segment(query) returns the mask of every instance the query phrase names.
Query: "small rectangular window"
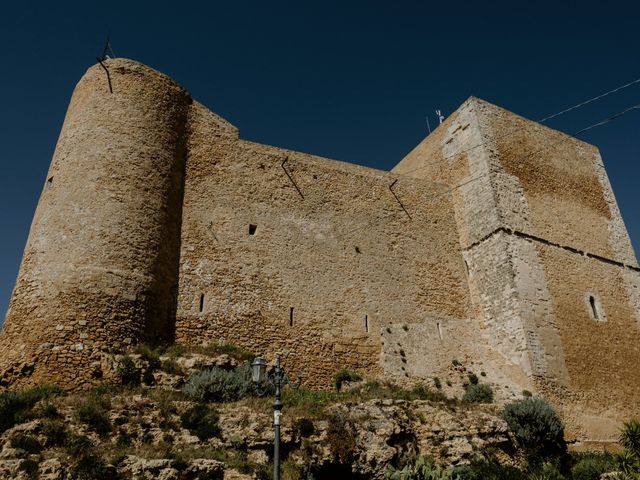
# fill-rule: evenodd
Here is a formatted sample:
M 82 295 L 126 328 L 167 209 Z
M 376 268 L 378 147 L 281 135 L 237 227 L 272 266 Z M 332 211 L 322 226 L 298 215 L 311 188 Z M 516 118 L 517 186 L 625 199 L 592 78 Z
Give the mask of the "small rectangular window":
M 366 333 L 369 333 L 369 326 L 368 315 L 365 315 L 365 329 Z
M 53 176 L 51 177 L 49 177 L 46 182 L 46 189 L 49 190 L 52 188 L 53 184 Z
M 257 228 L 257 225 L 251 224 L 249 226 L 249 235 L 253 236 L 253 234 L 254 236 Z
M 201 294 L 200 296 L 199 307 L 199 311 L 202 313 L 204 310 L 205 298 L 204 294 Z
M 290 307 L 289 325 L 289 326 L 293 326 L 294 322 L 294 308 L 292 307 Z

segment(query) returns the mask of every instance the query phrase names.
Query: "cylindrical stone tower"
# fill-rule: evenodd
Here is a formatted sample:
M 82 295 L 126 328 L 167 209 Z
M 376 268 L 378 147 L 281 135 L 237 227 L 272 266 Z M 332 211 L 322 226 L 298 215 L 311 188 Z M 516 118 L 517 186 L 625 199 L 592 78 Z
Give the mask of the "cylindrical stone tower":
M 103 352 L 141 341 L 162 341 L 172 335 L 175 316 L 185 159 L 185 130 L 191 98 L 185 90 L 167 77 L 141 64 L 125 59 L 113 59 L 91 67 L 79 82 L 74 92 L 33 221 L 18 278 L 0 339 L 0 384 L 16 386 L 53 382 L 67 388 L 79 387 L 101 377 Z

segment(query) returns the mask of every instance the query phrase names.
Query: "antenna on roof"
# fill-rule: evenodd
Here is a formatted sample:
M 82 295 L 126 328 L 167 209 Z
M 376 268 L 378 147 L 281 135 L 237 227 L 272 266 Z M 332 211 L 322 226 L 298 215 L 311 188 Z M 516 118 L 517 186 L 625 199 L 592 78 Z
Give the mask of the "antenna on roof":
M 441 110 L 438 109 L 435 111 L 439 119 L 439 124 L 442 124 L 445 118 L 442 114 Z
M 107 35 L 104 48 L 102 54 L 102 55 L 99 60 L 104 60 L 109 59 L 117 57 L 116 56 L 112 48 L 112 46 L 110 40 L 110 36 L 108 32 Z
M 426 120 L 428 128 L 429 134 L 431 133 L 430 123 L 429 122 L 429 118 L 427 114 L 426 119 Z

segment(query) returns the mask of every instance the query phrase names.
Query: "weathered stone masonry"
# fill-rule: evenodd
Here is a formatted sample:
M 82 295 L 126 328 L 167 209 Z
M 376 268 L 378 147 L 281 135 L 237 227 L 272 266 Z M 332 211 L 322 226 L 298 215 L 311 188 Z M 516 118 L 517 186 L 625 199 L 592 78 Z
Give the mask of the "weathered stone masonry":
M 614 438 L 619 421 L 640 413 L 640 372 L 640 275 L 635 255 L 596 148 L 471 97 L 389 173 L 242 140 L 237 129 L 190 98 L 189 94 L 169 78 L 130 59 L 107 60 L 113 93 L 101 66 L 91 67 L 75 89 L 35 216 L 0 342 L 0 372 L 3 384 L 16 387 L 50 381 L 75 389 L 113 376 L 109 352 L 140 342 L 231 342 L 271 357 L 286 349 L 290 373 L 306 375 L 309 386 L 328 387 L 336 370 L 347 367 L 375 377 L 407 382 L 447 375 L 455 358 L 484 371 L 502 401 L 527 389 L 545 393 L 563 413 L 572 436 L 598 441 Z

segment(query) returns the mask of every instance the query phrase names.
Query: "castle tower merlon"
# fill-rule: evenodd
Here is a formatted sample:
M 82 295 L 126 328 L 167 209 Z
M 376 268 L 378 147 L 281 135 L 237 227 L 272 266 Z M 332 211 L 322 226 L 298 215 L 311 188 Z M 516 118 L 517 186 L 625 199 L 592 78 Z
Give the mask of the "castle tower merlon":
M 140 341 L 159 341 L 171 334 L 175 316 L 182 200 L 184 184 L 186 121 L 191 99 L 186 91 L 166 76 L 132 60 L 113 59 L 90 68 L 75 88 L 32 225 L 15 289 L 0 341 L 0 372 L 6 383 L 16 376 L 18 384 L 54 381 L 70 388 L 99 375 L 100 352 Z M 30 367 L 36 357 L 40 360 Z

